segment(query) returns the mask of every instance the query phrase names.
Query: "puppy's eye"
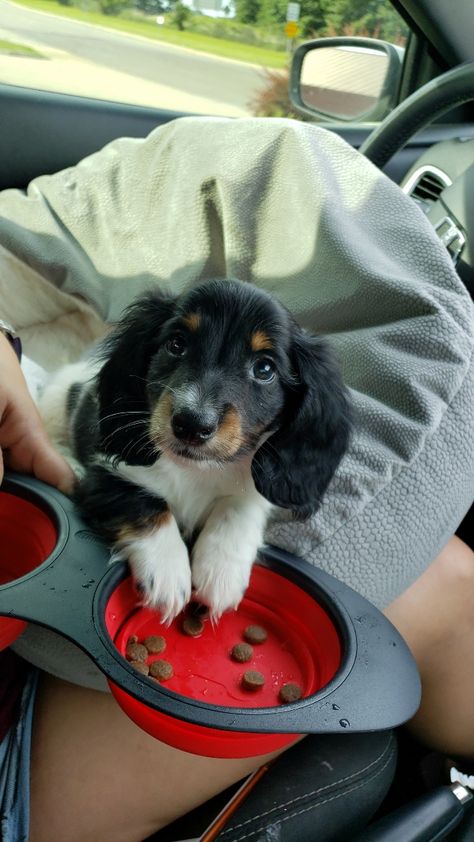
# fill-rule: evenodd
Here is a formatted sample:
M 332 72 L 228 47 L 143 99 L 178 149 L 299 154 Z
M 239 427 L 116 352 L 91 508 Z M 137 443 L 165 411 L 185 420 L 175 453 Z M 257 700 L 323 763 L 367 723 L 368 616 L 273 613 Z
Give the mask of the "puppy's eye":
M 251 371 L 253 377 L 261 382 L 270 383 L 275 377 L 275 366 L 272 360 L 268 358 L 259 358 L 253 365 Z
M 167 352 L 173 356 L 178 357 L 183 356 L 186 350 L 186 343 L 184 339 L 181 335 L 177 334 L 178 335 L 171 336 L 166 342 L 164 346 Z

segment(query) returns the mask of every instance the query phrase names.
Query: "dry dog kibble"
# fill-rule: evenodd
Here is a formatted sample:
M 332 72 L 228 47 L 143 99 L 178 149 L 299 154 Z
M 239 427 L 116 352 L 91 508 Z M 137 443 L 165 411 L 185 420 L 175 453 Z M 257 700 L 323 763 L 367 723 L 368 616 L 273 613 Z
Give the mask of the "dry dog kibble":
M 255 644 L 259 644 L 264 643 L 267 639 L 267 634 L 266 630 L 262 627 L 257 625 L 251 625 L 246 627 L 243 634 L 244 638 L 248 643 Z
M 131 644 L 138 643 L 138 636 L 134 634 L 132 635 L 130 635 L 127 641 L 128 644 Z
M 154 678 L 159 681 L 165 681 L 173 677 L 173 669 L 172 665 L 168 662 L 160 659 L 153 662 L 150 666 L 149 670 L 149 674 Z
M 282 703 L 290 703 L 298 700 L 302 698 L 302 689 L 298 684 L 290 682 L 282 686 L 279 692 L 279 698 Z
M 231 655 L 232 659 L 240 663 L 244 663 L 250 661 L 253 655 L 253 648 L 250 644 L 246 643 L 239 643 L 234 645 L 231 651 Z
M 128 642 L 126 648 L 126 657 L 129 661 L 133 661 L 146 662 L 148 655 L 148 651 L 144 645 L 134 642 Z
M 204 624 L 202 620 L 199 616 L 191 615 L 186 615 L 183 620 L 182 625 L 182 630 L 186 635 L 190 636 L 195 637 L 199 636 L 202 632 L 204 628 Z
M 143 644 L 147 650 L 151 654 L 159 654 L 165 650 L 166 646 L 166 642 L 164 637 L 155 635 L 152 635 L 147 637 L 143 640 Z
M 140 661 L 132 661 L 131 663 L 135 670 L 144 675 L 149 675 L 149 667 L 147 663 Z
M 245 690 L 255 691 L 259 689 L 264 686 L 265 680 L 263 675 L 259 672 L 255 670 L 247 670 L 242 677 L 242 685 Z

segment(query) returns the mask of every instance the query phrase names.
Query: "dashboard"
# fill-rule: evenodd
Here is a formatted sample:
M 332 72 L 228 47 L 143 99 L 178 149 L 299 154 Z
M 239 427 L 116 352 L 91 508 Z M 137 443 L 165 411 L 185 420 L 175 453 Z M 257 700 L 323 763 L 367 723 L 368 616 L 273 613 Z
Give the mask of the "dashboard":
M 434 145 L 419 157 L 416 164 L 407 172 L 400 186 L 418 205 L 429 220 L 448 251 L 459 275 L 474 299 L 474 139 L 460 136 Z

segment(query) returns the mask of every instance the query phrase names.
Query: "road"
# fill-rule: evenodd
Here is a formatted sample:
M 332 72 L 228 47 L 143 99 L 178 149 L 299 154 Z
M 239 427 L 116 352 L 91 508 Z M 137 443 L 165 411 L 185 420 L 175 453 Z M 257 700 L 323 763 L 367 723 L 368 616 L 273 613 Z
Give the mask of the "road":
M 62 51 L 75 58 L 111 71 L 117 71 L 148 83 L 158 84 L 176 92 L 176 108 L 179 109 L 180 94 L 184 93 L 198 99 L 216 103 L 215 113 L 248 113 L 248 104 L 257 88 L 262 86 L 261 70 L 257 67 L 238 62 L 230 61 L 134 36 L 126 35 L 89 24 L 38 12 L 0 0 L 0 29 L 4 38 L 8 36 L 21 43 L 34 43 Z

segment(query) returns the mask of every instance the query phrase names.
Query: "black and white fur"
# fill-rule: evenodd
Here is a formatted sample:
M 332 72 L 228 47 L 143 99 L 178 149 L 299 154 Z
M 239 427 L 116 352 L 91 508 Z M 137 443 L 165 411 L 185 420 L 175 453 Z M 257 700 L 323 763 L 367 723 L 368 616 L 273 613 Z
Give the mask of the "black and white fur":
M 210 606 L 214 618 L 238 605 L 247 586 L 258 547 L 262 544 L 266 521 L 273 505 L 289 509 L 300 518 L 317 511 L 329 482 L 347 447 L 350 426 L 348 402 L 339 372 L 325 341 L 302 330 L 279 301 L 246 282 L 212 281 L 176 298 L 154 291 L 133 303 L 107 341 L 100 359 L 67 367 L 45 390 L 39 407 L 55 438 L 67 415 L 67 430 L 75 457 L 86 467 L 75 498 L 86 520 L 112 546 L 115 557 L 127 558 L 148 603 L 161 609 L 163 619 L 169 621 L 184 608 L 194 590 L 194 598 Z

